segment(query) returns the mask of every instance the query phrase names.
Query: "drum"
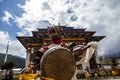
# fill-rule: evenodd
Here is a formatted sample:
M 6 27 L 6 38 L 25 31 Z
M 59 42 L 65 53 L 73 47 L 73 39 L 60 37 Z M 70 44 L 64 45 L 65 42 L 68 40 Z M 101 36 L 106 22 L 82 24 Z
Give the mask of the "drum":
M 46 51 L 41 60 L 41 66 L 40 64 L 41 71 L 41 75 L 45 77 L 49 77 L 54 79 L 57 80 L 71 80 L 71 79 L 73 76 L 75 72 L 75 61 L 74 57 L 70 51 L 68 49 L 60 47 L 56 47 L 52 48 L 47 51 Z

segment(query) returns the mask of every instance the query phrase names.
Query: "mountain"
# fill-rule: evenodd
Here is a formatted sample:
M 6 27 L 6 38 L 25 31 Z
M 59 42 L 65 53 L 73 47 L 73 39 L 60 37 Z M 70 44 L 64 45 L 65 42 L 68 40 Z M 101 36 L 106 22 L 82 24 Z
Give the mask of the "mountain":
M 18 68 L 24 68 L 25 64 L 25 58 L 22 58 L 17 56 L 9 55 L 8 53 L 7 60 L 6 62 L 12 62 L 16 65 L 13 67 Z M 2 66 L 4 62 L 5 54 L 0 54 L 0 69 L 1 67 Z

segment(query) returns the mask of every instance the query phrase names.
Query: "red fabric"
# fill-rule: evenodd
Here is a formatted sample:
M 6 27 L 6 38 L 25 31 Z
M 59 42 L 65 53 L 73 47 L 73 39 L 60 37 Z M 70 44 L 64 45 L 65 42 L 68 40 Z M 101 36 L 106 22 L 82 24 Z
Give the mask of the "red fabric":
M 45 46 L 44 49 L 45 51 L 49 49 L 48 46 Z
M 55 44 L 60 44 L 62 42 L 62 38 L 56 38 L 52 40 L 52 43 Z

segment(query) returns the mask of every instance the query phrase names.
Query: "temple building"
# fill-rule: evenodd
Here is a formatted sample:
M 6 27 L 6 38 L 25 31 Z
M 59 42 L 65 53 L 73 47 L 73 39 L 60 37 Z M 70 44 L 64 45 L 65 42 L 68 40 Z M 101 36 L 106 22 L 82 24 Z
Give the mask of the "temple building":
M 52 44 L 51 43 L 51 41 L 48 34 L 48 28 L 38 28 L 38 31 L 32 31 L 32 34 L 34 35 L 30 36 L 17 36 L 18 41 L 19 40 L 26 50 L 30 49 L 28 50 L 30 50 L 29 54 L 29 58 L 27 55 L 26 58 L 27 56 L 30 60 L 30 61 L 33 60 L 34 58 L 35 52 L 41 48 L 44 44 L 45 43 L 48 45 Z M 64 42 L 67 43 L 69 43 L 74 42 L 78 44 L 82 44 L 84 42 L 89 43 L 87 42 L 95 41 L 99 42 L 101 40 L 106 36 L 95 36 L 93 35 L 97 32 L 93 31 L 88 31 L 85 29 L 80 29 L 76 28 L 76 29 L 73 27 L 59 26 L 62 31 L 63 31 L 66 36 L 66 38 L 63 34 L 63 38 L 62 36 Z M 93 62 L 89 64 L 94 65 L 96 63 L 95 60 L 92 60 L 93 59 L 95 58 L 92 58 L 91 60 Z M 28 62 L 25 63 L 29 63 L 29 60 Z M 26 64 L 27 67 L 28 64 Z M 93 67 L 92 65 L 91 67 Z

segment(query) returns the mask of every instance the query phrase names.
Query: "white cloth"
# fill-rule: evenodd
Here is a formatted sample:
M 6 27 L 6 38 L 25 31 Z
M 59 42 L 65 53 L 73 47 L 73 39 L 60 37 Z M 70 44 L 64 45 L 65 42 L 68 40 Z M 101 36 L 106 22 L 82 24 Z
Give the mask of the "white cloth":
M 56 47 L 63 47 L 59 44 L 51 44 L 49 47 L 49 49 Z
M 77 71 L 78 71 L 76 67 L 76 70 L 71 80 L 77 80 L 76 74 L 77 76 Z
M 91 47 L 87 49 L 85 56 L 79 61 L 77 61 L 77 64 L 88 63 L 94 53 L 96 53 L 97 53 L 98 47 L 98 43 L 94 41 L 94 42 L 87 43 L 89 44 L 86 46 L 90 45 Z M 95 52 L 95 51 L 96 51 L 96 52 Z
M 75 63 L 78 64 L 82 64 L 83 70 L 85 70 L 85 68 L 89 67 L 87 68 L 91 67 L 89 65 L 89 61 L 94 53 L 96 53 L 97 53 L 98 47 L 98 43 L 96 42 L 91 42 L 87 44 L 91 46 L 91 47 L 87 49 L 85 56 L 80 60 Z M 78 73 L 77 67 L 74 75 L 71 80 L 77 80 L 76 74 Z M 96 52 L 95 52 L 95 51 L 96 51 Z
M 91 42 L 87 44 L 91 46 L 91 47 L 87 49 L 87 50 L 84 62 L 85 63 L 89 62 L 91 58 L 94 53 L 97 53 L 98 49 L 98 43 L 96 42 Z

